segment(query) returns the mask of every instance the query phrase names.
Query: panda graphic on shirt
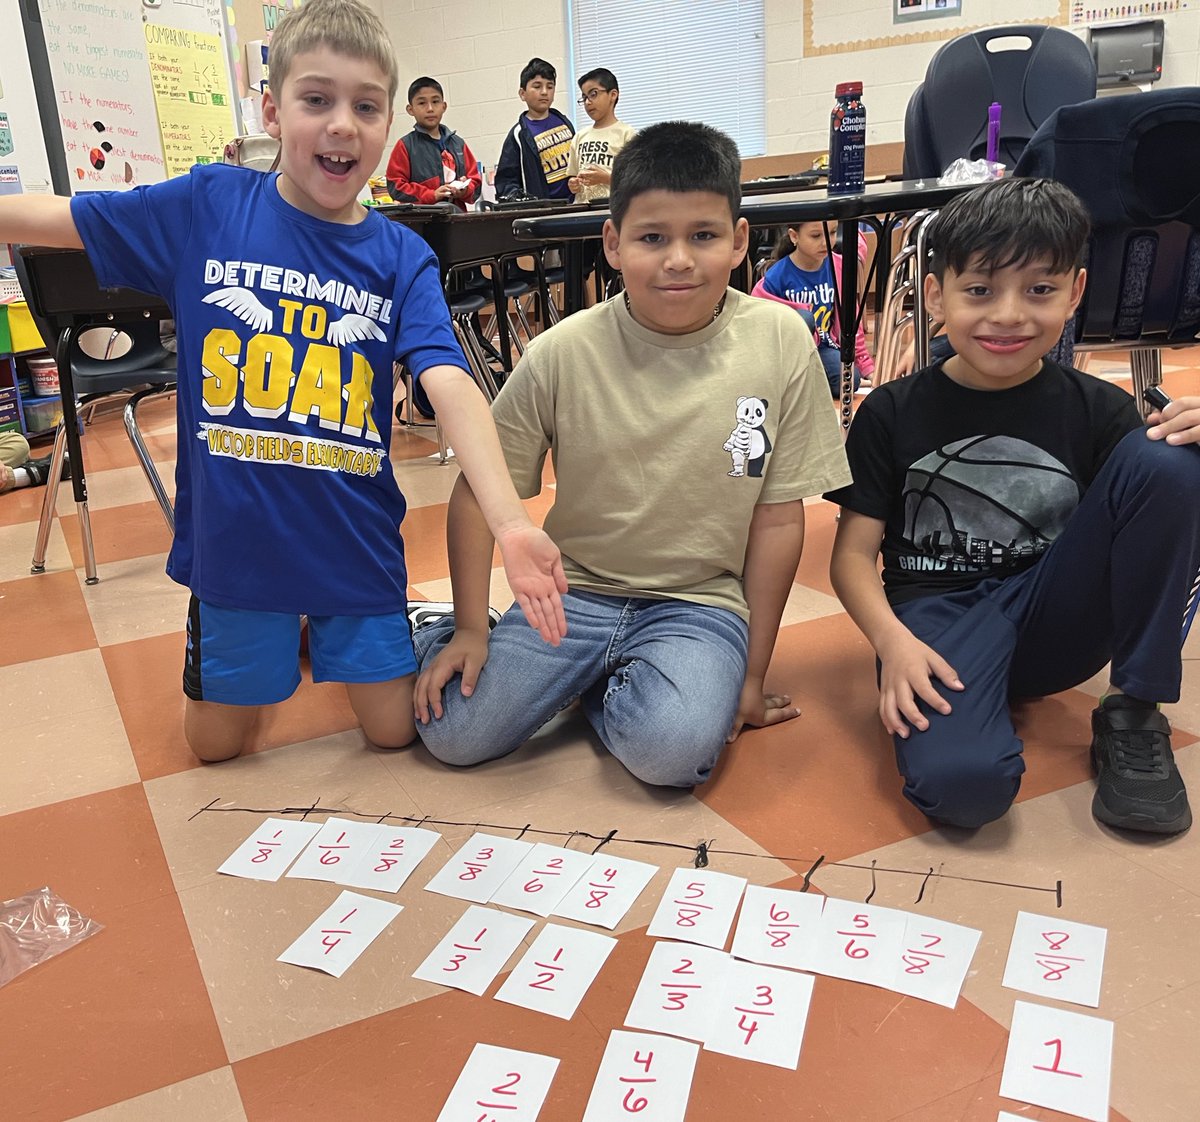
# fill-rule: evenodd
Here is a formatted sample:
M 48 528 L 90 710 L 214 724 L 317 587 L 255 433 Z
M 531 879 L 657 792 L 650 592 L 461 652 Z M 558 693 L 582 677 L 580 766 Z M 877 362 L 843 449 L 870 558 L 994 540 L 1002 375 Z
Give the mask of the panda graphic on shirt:
M 762 477 L 766 457 L 772 448 L 764 426 L 769 403 L 765 399 L 749 396 L 741 396 L 736 399 L 735 416 L 736 424 L 722 448 L 731 455 L 732 468 L 727 475 L 736 478 L 747 476 L 755 478 Z

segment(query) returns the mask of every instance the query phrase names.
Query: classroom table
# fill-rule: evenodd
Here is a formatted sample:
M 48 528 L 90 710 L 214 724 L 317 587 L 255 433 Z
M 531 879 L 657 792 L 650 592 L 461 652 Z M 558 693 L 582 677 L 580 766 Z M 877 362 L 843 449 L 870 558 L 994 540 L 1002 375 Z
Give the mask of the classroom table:
M 859 221 L 869 221 L 879 234 L 879 245 L 872 268 L 884 284 L 890 256 L 890 235 L 898 219 L 922 209 L 938 209 L 959 193 L 977 184 L 940 185 L 934 180 L 871 182 L 859 193 L 832 196 L 825 190 L 790 190 L 743 198 L 740 214 L 753 227 L 785 226 L 808 221 L 838 221 L 843 246 L 856 246 Z M 855 340 L 862 313 L 857 299 L 858 257 L 856 252 L 843 253 L 841 290 L 838 294 L 842 366 L 841 421 L 844 429 L 849 427 L 852 411 Z M 562 241 L 566 247 L 598 236 L 609 213 L 594 210 L 517 218 L 513 231 L 516 238 L 539 242 Z M 571 299 L 580 291 L 575 278 L 568 274 L 567 310 L 576 310 Z

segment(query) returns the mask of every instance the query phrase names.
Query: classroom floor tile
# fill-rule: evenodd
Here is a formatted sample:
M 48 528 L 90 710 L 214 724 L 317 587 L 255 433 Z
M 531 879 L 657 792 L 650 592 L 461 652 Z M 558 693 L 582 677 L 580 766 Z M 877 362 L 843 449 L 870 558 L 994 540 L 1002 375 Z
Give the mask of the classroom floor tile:
M 181 678 L 187 593 L 164 575 L 166 530 L 115 412 L 87 425 L 85 454 L 101 581 L 85 587 L 74 503 L 62 489 L 44 575 L 28 574 L 42 491 L 0 496 L 0 764 L 0 900 L 46 885 L 104 930 L 0 987 L 0 1068 L 0 1115 L 24 1122 L 194 1122 L 265 1122 L 374 1117 L 433 1122 L 478 1041 L 560 1058 L 541 1120 L 579 1120 L 609 1034 L 622 1023 L 653 944 L 644 932 L 673 869 L 693 866 L 702 842 L 712 869 L 796 890 L 813 867 L 810 890 L 960 922 L 984 933 L 955 1010 L 856 983 L 818 976 L 796 1072 L 701 1052 L 687 1122 L 772 1119 L 860 1122 L 994 1122 L 999 1110 L 1047 1122 L 1068 1117 L 998 1095 L 1014 1001 L 1054 1002 L 1005 989 L 1000 983 L 1016 913 L 1026 911 L 1098 924 L 1110 933 L 1100 1008 L 1082 1011 L 1116 1022 L 1110 1122 L 1193 1122 L 1200 1081 L 1193 1058 L 1200 1025 L 1200 965 L 1193 944 L 1200 913 L 1199 834 L 1129 840 L 1092 821 L 1087 718 L 1105 679 L 1017 709 L 1028 764 L 1017 806 L 1002 820 L 975 832 L 936 829 L 902 798 L 891 743 L 879 725 L 873 652 L 834 599 L 827 572 L 837 512 L 819 499 L 806 504 L 806 549 L 788 600 L 767 686 L 790 693 L 803 715 L 784 726 L 747 732 L 725 752 L 709 783 L 691 793 L 642 786 L 603 749 L 573 706 L 510 757 L 467 770 L 443 767 L 421 745 L 386 753 L 365 743 L 342 687 L 309 680 L 261 723 L 254 752 L 222 765 L 199 764 L 183 741 Z M 652 863 L 658 872 L 613 933 L 617 945 L 573 1017 L 563 1021 L 495 1000 L 501 974 L 480 998 L 412 978 L 412 972 L 468 905 L 424 890 L 425 882 L 476 829 Z M 442 840 L 394 899 L 404 910 L 340 980 L 276 960 L 342 889 L 291 877 L 270 884 L 222 876 L 215 869 L 270 814 L 321 821 L 334 812 L 426 823 Z M 394 430 L 395 471 L 410 504 L 405 530 L 412 598 L 450 599 L 444 518 L 458 467 L 437 464 L 433 429 Z M 1184 647 L 1183 697 L 1167 711 L 1180 767 L 1193 792 L 1200 788 L 1200 627 Z M 172 400 L 145 404 L 142 427 L 169 486 L 176 452 Z M 1200 393 L 1200 368 L 1181 350 L 1166 367 L 1168 393 Z M 525 505 L 540 521 L 556 499 L 549 464 L 542 493 Z M 496 553 L 490 597 L 502 609 L 511 597 Z M 1121 355 L 1096 358 L 1096 373 L 1124 382 Z M 509 969 L 541 928 L 538 923 L 509 960 Z

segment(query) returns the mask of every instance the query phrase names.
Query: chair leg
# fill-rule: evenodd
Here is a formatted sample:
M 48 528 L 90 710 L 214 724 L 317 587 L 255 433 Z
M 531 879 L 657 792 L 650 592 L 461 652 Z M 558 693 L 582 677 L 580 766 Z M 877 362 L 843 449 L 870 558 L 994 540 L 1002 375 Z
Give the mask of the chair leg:
M 66 430 L 61 422 L 57 426 L 51 459 L 50 474 L 46 486 L 31 565 L 31 574 L 44 574 L 49 535 L 54 513 L 65 454 Z
M 473 325 L 467 317 L 452 317 L 452 325 L 462 347 L 473 378 L 490 403 L 499 391 L 484 352 L 475 333 Z
M 1151 385 L 1160 385 L 1162 380 L 1161 351 L 1157 348 L 1138 348 L 1130 350 L 1130 362 L 1134 397 L 1144 417 L 1154 410 L 1144 399 L 1144 391 Z
M 136 409 L 143 399 L 163 393 L 164 387 L 155 386 L 140 391 L 128 399 L 123 410 L 123 419 L 127 434 L 134 448 L 144 473 L 162 513 L 171 534 L 175 533 L 175 523 L 172 505 L 160 476 L 147 449 L 136 420 Z

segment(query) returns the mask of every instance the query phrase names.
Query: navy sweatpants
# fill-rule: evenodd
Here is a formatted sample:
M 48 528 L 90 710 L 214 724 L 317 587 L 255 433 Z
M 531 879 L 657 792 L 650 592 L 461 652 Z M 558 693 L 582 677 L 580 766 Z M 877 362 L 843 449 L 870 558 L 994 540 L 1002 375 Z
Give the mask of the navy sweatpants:
M 1181 676 L 1181 632 L 1186 601 L 1200 566 L 1200 446 L 1172 446 L 1149 440 L 1140 428 L 1120 441 L 1056 541 L 1031 569 L 1009 579 L 989 579 L 963 592 L 922 598 L 897 606 L 896 615 L 914 634 L 948 660 L 966 687 L 961 693 L 935 685 L 952 706 L 952 714 L 940 716 L 921 703 L 931 727 L 894 740 L 905 796 L 932 819 L 972 828 L 1003 816 L 1016 797 L 1024 767 L 1021 742 L 1014 732 L 1009 699 L 1039 697 L 1074 687 L 1098 672 L 1111 659 L 1113 685 L 1134 696 L 1159 703 L 1178 701 Z

